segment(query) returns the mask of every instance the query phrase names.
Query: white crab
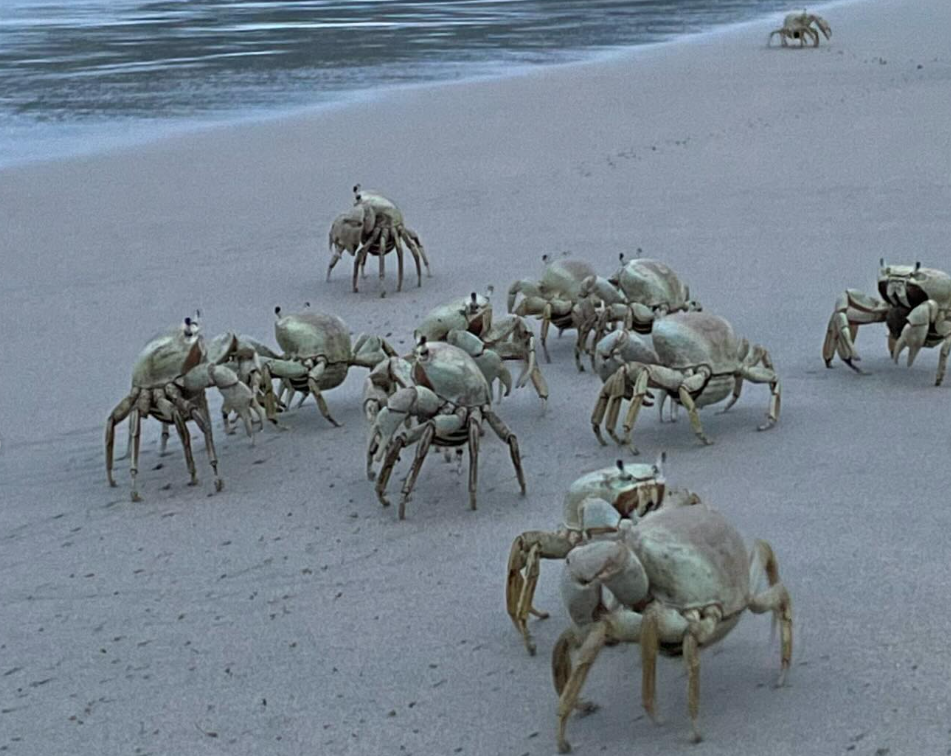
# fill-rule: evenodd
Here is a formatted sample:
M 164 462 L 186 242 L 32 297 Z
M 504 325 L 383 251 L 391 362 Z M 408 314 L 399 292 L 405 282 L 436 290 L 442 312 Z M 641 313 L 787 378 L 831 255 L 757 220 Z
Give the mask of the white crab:
M 522 637 L 528 652 L 534 656 L 536 647 L 527 625 L 529 614 L 544 619 L 550 615 L 533 607 L 534 595 L 540 573 L 540 560 L 545 559 L 564 559 L 568 552 L 583 539 L 581 510 L 585 501 L 592 497 L 609 502 L 615 514 L 635 520 L 664 503 L 667 484 L 663 472 L 664 455 L 660 455 L 655 464 L 626 464 L 619 459 L 615 466 L 594 471 L 581 476 L 571 484 L 565 497 L 562 525 L 555 531 L 526 531 L 513 540 L 507 567 L 506 605 L 509 616 Z M 593 527 L 589 518 L 588 527 Z
M 939 359 L 935 385 L 940 386 L 944 377 L 951 345 L 951 276 L 940 270 L 922 267 L 919 261 L 914 266 L 888 265 L 881 259 L 878 281 L 878 289 L 883 301 L 855 289 L 848 289 L 838 297 L 827 329 L 822 355 L 827 367 L 832 367 L 832 360 L 836 353 L 853 371 L 862 372 L 855 362 L 860 361 L 854 342 L 860 326 L 872 323 L 885 322 L 888 328 L 888 346 L 890 354 L 896 363 L 904 349 L 908 349 L 907 363 L 910 368 L 922 347 L 930 348 L 940 345 Z
M 348 326 L 337 316 L 308 309 L 289 315 L 282 315 L 281 307 L 276 307 L 275 336 L 284 354 L 280 358 L 266 357 L 258 350 L 257 355 L 261 365 L 268 418 L 275 419 L 277 401 L 272 388 L 272 377 L 282 379 L 283 389 L 281 398 L 285 406 L 290 407 L 296 391 L 302 394 L 298 407 L 305 401 L 308 395 L 313 396 L 323 417 L 335 427 L 341 426 L 330 414 L 322 393 L 341 385 L 352 366 L 372 368 L 396 353 L 383 338 L 362 334 L 352 343 Z
M 800 13 L 793 13 L 785 15 L 782 27 L 771 32 L 768 38 L 767 47 L 771 44 L 772 38 L 778 34 L 782 46 L 788 46 L 788 40 L 798 40 L 802 48 L 808 40 L 812 40 L 813 46 L 818 46 L 820 31 L 828 41 L 831 37 L 831 28 L 827 21 L 821 17 L 804 10 Z
M 659 261 L 647 258 L 636 258 L 625 262 L 625 256 L 620 254 L 620 268 L 609 280 L 598 276 L 584 280 L 581 289 L 581 296 L 594 296 L 599 300 L 597 325 L 593 339 L 595 344 L 609 331 L 618 326 L 641 333 L 649 333 L 655 320 L 669 314 L 682 311 L 700 311 L 703 307 L 696 301 L 691 299 L 689 289 L 669 266 Z
M 494 290 L 490 287 L 487 295 L 483 296 L 472 292 L 468 298 L 461 298 L 431 310 L 414 331 L 414 337 L 417 341 L 423 336 L 429 341 L 446 341 L 464 349 L 476 360 L 491 386 L 496 377 L 500 380 L 500 400 L 502 396 L 501 386 L 505 386 L 505 396 L 511 390 L 511 377 L 502 362 L 516 360 L 523 362 L 524 367 L 515 384 L 518 389 L 531 381 L 538 396 L 544 403 L 548 397 L 548 386 L 536 361 L 535 336 L 529 324 L 521 316 L 511 315 L 498 320 L 494 318 L 490 295 Z
M 650 338 L 658 362 L 635 361 L 624 364 L 603 385 L 591 418 L 593 430 L 602 445 L 606 445 L 600 427 L 603 420 L 609 436 L 619 444 L 628 446 L 634 454 L 638 453 L 632 442 L 631 433 L 641 406 L 652 388 L 664 390 L 674 403 L 684 405 L 694 431 L 704 444 L 712 443 L 704 433 L 697 409 L 721 401 L 732 395 L 723 412 L 728 411 L 739 398 L 743 381 L 770 384 L 771 398 L 766 422 L 759 430 L 771 428 L 779 419 L 781 394 L 780 383 L 767 349 L 736 338 L 730 325 L 724 318 L 703 312 L 682 312 L 664 318 L 655 323 Z M 615 430 L 621 402 L 628 397 L 631 401 L 623 426 L 623 439 L 617 437 Z
M 576 329 L 578 333 L 575 349 L 575 359 L 577 367 L 582 370 L 580 356 L 597 319 L 596 303 L 590 298 L 581 296 L 582 281 L 595 277 L 595 271 L 587 262 L 565 257 L 553 259 L 545 254 L 542 259 L 546 266 L 539 280 L 522 279 L 513 283 L 508 292 L 508 311 L 519 316 L 534 316 L 542 321 L 540 339 L 546 362 L 551 362 L 547 347 L 547 338 L 550 325 L 554 325 L 560 334 L 566 329 Z
M 553 683 L 559 696 L 557 738 L 559 753 L 571 751 L 565 733 L 568 716 L 577 708 L 588 712 L 595 707 L 578 699 L 587 675 L 604 645 L 621 642 L 641 644 L 642 704 L 653 720 L 657 654 L 683 657 L 687 674 L 688 708 L 695 742 L 701 740 L 697 722 L 699 710 L 699 650 L 720 641 L 736 626 L 745 610 L 760 613 L 772 612 L 781 629 L 781 686 L 791 662 L 793 641 L 791 599 L 779 576 L 778 564 L 770 545 L 758 540 L 749 555 L 740 534 L 721 514 L 692 498 L 687 506 L 665 506 L 634 523 L 623 519 L 605 502 L 588 499 L 583 510 L 587 540 L 567 553 L 561 590 L 572 624 L 560 637 L 552 653 Z M 760 592 L 755 591 L 758 565 L 765 571 L 770 587 Z M 588 528 L 589 514 L 597 528 Z
M 327 273 L 328 282 L 332 270 L 345 250 L 355 257 L 352 278 L 352 291 L 357 292 L 358 273 L 364 269 L 368 254 L 379 257 L 379 275 L 382 280 L 385 275 L 385 255 L 395 250 L 398 264 L 397 291 L 401 291 L 403 276 L 403 243 L 414 257 L 419 287 L 422 279 L 421 262 L 426 266 L 427 276 L 431 275 L 429 262 L 421 241 L 416 232 L 406 226 L 402 212 L 396 204 L 378 192 L 363 190 L 358 183 L 354 188 L 354 207 L 349 211 L 338 216 L 331 227 L 329 238 L 332 256 Z
M 264 371 L 261 359 L 277 359 L 281 357 L 263 343 L 247 335 L 237 335 L 231 332 L 226 332 L 213 338 L 208 345 L 208 360 L 224 365 L 234 371 L 241 383 L 249 388 L 252 396 L 246 406 L 227 401 L 223 402 L 221 409 L 224 430 L 228 434 L 234 433 L 230 415 L 232 410 L 242 422 L 253 444 L 253 425 L 256 421 L 263 430 L 265 418 L 276 424 L 275 418 L 268 418 L 263 406 L 267 401 L 268 392 L 264 383 Z
M 367 473 L 370 480 L 376 479 L 375 491 L 382 505 L 389 506 L 385 491 L 390 476 L 405 446 L 415 446 L 415 458 L 410 472 L 403 483 L 399 507 L 399 519 L 405 519 L 405 507 L 430 447 L 450 448 L 469 446 L 469 470 L 468 489 L 471 509 L 476 509 L 478 457 L 483 420 L 509 448 L 521 491 L 525 494 L 525 480 L 516 436 L 491 408 L 491 390 L 478 366 L 466 352 L 450 344 L 422 339 L 416 349 L 414 363 L 390 360 L 386 366 L 391 369 L 396 361 L 395 378 L 407 385 L 387 397 L 386 404 L 375 413 L 367 450 Z M 374 476 L 373 461 L 382 458 L 379 474 Z
M 206 360 L 206 351 L 197 321 L 186 318 L 183 324 L 153 337 L 144 347 L 133 366 L 131 392 L 112 410 L 105 423 L 105 451 L 107 478 L 110 486 L 117 486 L 112 474 L 115 426 L 129 417 L 131 496 L 133 501 L 141 501 L 137 486 L 141 422 L 150 416 L 163 423 L 163 453 L 169 425 L 174 425 L 182 443 L 190 478 L 190 485 L 197 485 L 198 481 L 187 422 L 192 420 L 203 433 L 210 464 L 214 473 L 216 491 L 222 490 L 223 482 L 218 473 L 218 463 L 205 393 L 205 389 L 214 386 L 219 388 L 227 406 L 241 413 L 249 413 L 252 397 L 251 392 L 228 367 Z

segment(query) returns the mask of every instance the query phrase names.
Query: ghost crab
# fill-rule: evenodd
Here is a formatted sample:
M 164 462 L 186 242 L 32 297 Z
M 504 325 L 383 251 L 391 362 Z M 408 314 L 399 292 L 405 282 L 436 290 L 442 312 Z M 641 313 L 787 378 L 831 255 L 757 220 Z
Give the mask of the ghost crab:
M 548 399 L 548 386 L 536 361 L 535 336 L 530 326 L 523 317 L 514 314 L 495 321 L 490 297 L 494 288 L 490 287 L 485 296 L 472 292 L 469 296 L 435 308 L 426 316 L 413 333 L 417 341 L 423 336 L 429 341 L 446 341 L 467 351 L 476 361 L 491 386 L 497 377 L 500 381 L 499 400 L 504 386 L 506 396 L 511 390 L 511 377 L 502 362 L 514 360 L 523 361 L 525 365 L 515 384 L 519 389 L 530 380 L 539 398 L 544 402 Z
M 657 260 L 639 257 L 625 262 L 625 256 L 621 253 L 619 270 L 609 279 L 598 277 L 588 278 L 582 283 L 581 296 L 595 295 L 601 302 L 594 337 L 595 344 L 608 332 L 619 324 L 623 324 L 623 328 L 645 334 L 650 333 L 656 319 L 679 311 L 700 311 L 703 307 L 696 301 L 691 299 L 689 289 L 669 266 Z
M 632 442 L 631 433 L 641 406 L 649 395 L 649 388 L 663 389 L 673 402 L 684 406 L 696 435 L 705 444 L 712 443 L 703 430 L 697 410 L 701 407 L 719 402 L 732 393 L 730 400 L 722 412 L 728 411 L 739 398 L 743 381 L 770 384 L 771 398 L 766 423 L 757 429 L 764 430 L 773 427 L 779 418 L 781 393 L 779 380 L 766 348 L 736 338 L 730 324 L 721 317 L 701 312 L 682 312 L 667 317 L 654 324 L 651 341 L 658 363 L 638 361 L 626 363 L 607 380 L 601 390 L 591 418 L 593 430 L 600 443 L 606 445 L 600 426 L 603 421 L 608 433 L 618 444 L 628 446 L 634 455 L 638 453 Z M 632 400 L 623 425 L 624 435 L 621 439 L 614 433 L 622 399 Z
M 888 342 L 889 351 L 896 364 L 904 348 L 908 349 L 907 365 L 911 366 L 921 348 L 941 345 L 935 385 L 940 386 L 944 377 L 951 345 L 951 276 L 940 270 L 922 267 L 919 261 L 914 266 L 888 265 L 881 258 L 878 282 L 878 289 L 883 301 L 855 289 L 848 289 L 838 298 L 827 329 L 822 355 L 827 367 L 832 367 L 832 360 L 836 353 L 851 368 L 861 374 L 861 369 L 854 363 L 860 360 L 854 342 L 860 326 L 872 323 L 885 322 L 889 329 Z
M 575 349 L 575 364 L 582 370 L 580 355 L 597 318 L 596 304 L 591 298 L 582 296 L 582 281 L 596 277 L 594 269 L 584 261 L 564 257 L 553 259 L 548 255 L 543 255 L 542 260 L 545 266 L 542 276 L 539 280 L 522 279 L 513 283 L 508 292 L 508 311 L 522 317 L 534 316 L 542 321 L 540 339 L 546 362 L 551 362 L 547 347 L 547 338 L 550 325 L 554 325 L 560 334 L 567 329 L 576 329 L 578 333 Z
M 429 343 L 422 337 L 415 351 L 415 361 L 391 360 L 386 365 L 404 385 L 386 398 L 386 404 L 375 413 L 367 450 L 367 473 L 370 480 L 376 479 L 375 491 L 383 507 L 390 506 L 385 494 L 387 483 L 403 449 L 415 445 L 415 458 L 410 472 L 403 484 L 399 506 L 399 520 L 405 519 L 405 508 L 431 445 L 444 448 L 468 446 L 469 454 L 468 490 L 471 509 L 476 509 L 478 455 L 483 420 L 508 447 L 522 495 L 526 488 L 517 438 L 491 407 L 491 390 L 478 366 L 464 350 L 447 343 L 437 342 Z M 374 477 L 373 462 L 378 457 L 383 458 L 379 473 Z
M 250 390 L 241 383 L 234 372 L 220 363 L 227 359 L 228 348 L 219 362 L 209 362 L 198 322 L 186 317 L 184 323 L 155 336 L 143 348 L 133 366 L 131 391 L 113 410 L 107 418 L 105 433 L 105 450 L 107 478 L 111 487 L 117 486 L 113 476 L 114 431 L 117 424 L 129 417 L 131 501 L 140 501 L 137 484 L 141 423 L 150 416 L 163 423 L 163 452 L 169 424 L 174 426 L 182 443 L 190 478 L 190 485 L 197 485 L 198 481 L 187 422 L 192 420 L 203 433 L 208 456 L 215 478 L 216 491 L 222 491 L 223 482 L 218 472 L 218 463 L 205 393 L 206 388 L 217 386 L 227 405 L 240 413 L 248 413 L 252 398 Z
M 545 559 L 564 559 L 571 550 L 583 540 L 583 511 L 590 501 L 607 502 L 617 516 L 635 520 L 663 504 L 666 490 L 663 466 L 665 456 L 661 455 L 654 464 L 624 464 L 623 460 L 618 460 L 615 466 L 590 472 L 575 480 L 569 488 L 564 500 L 563 523 L 556 531 L 525 531 L 513 541 L 507 566 L 506 605 L 509 616 L 522 637 L 528 652 L 534 656 L 536 647 L 527 625 L 529 613 L 543 620 L 550 615 L 533 607 L 534 595 L 540 573 L 540 560 Z M 595 527 L 589 516 L 586 521 L 589 529 Z
M 772 37 L 779 35 L 781 46 L 788 46 L 788 40 L 798 40 L 802 48 L 808 40 L 812 40 L 813 46 L 818 46 L 820 31 L 827 40 L 831 39 L 831 28 L 827 21 L 818 15 L 810 14 L 804 10 L 800 13 L 792 13 L 785 16 L 782 27 L 771 32 L 768 38 L 767 46 L 771 45 Z
M 253 425 L 256 421 L 263 431 L 265 418 L 276 424 L 276 419 L 268 418 L 263 406 L 267 403 L 268 390 L 265 385 L 262 358 L 278 359 L 280 357 L 264 344 L 249 336 L 226 332 L 217 336 L 208 343 L 208 360 L 220 363 L 234 371 L 239 381 L 251 391 L 247 403 L 224 401 L 221 408 L 223 426 L 227 435 L 234 433 L 230 417 L 232 410 L 242 422 L 253 445 Z
M 343 382 L 352 366 L 372 368 L 395 353 L 391 346 L 382 338 L 361 334 L 352 344 L 349 330 L 344 321 L 336 316 L 307 309 L 294 314 L 282 315 L 281 307 L 276 307 L 275 336 L 284 354 L 280 358 L 264 357 L 258 352 L 261 365 L 268 417 L 272 419 L 276 418 L 276 400 L 272 386 L 272 377 L 280 378 L 286 391 L 285 405 L 289 407 L 295 392 L 302 392 L 299 407 L 309 394 L 313 396 L 323 417 L 335 427 L 341 426 L 330 414 L 322 392 L 335 388 Z
M 397 291 L 401 291 L 403 279 L 403 243 L 414 257 L 419 287 L 422 279 L 421 262 L 426 266 L 427 276 L 431 275 L 430 266 L 421 241 L 416 232 L 406 226 L 401 209 L 388 198 L 377 192 L 363 190 L 358 183 L 353 188 L 355 205 L 349 211 L 338 216 L 333 222 L 329 236 L 329 245 L 333 254 L 326 274 L 329 281 L 332 270 L 345 250 L 354 256 L 352 287 L 354 292 L 358 292 L 358 273 L 364 270 L 368 254 L 379 257 L 379 275 L 382 280 L 385 275 L 385 255 L 395 250 L 398 263 Z
M 780 579 L 778 564 L 770 545 L 758 540 L 749 556 L 740 533 L 718 512 L 695 499 L 686 507 L 664 507 L 647 515 L 635 525 L 616 516 L 612 526 L 598 522 L 597 535 L 572 550 L 567 556 L 561 590 L 572 624 L 558 639 L 552 654 L 553 683 L 558 696 L 557 748 L 561 754 L 571 750 L 565 735 L 567 719 L 576 708 L 591 711 L 593 706 L 578 700 L 587 675 L 603 646 L 620 642 L 641 644 L 642 703 L 653 720 L 657 653 L 683 657 L 686 666 L 688 703 L 694 742 L 701 740 L 697 722 L 699 711 L 699 650 L 720 641 L 735 627 L 746 609 L 758 614 L 771 612 L 781 628 L 781 671 L 777 685 L 782 685 L 791 662 L 793 642 L 791 597 Z M 758 593 L 754 589 L 758 565 L 765 571 L 769 587 Z

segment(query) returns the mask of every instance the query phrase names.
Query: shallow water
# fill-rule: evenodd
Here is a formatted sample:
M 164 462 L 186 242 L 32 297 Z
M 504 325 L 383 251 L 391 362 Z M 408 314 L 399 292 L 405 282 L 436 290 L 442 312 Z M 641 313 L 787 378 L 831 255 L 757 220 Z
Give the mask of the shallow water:
M 576 61 L 606 49 L 660 41 L 787 8 L 789 0 L 443 0 L 435 3 L 406 0 L 256 0 L 1 0 L 0 5 L 0 164 L 90 149 L 196 124 L 344 100 L 361 91 L 400 84 L 504 74 L 520 66 Z

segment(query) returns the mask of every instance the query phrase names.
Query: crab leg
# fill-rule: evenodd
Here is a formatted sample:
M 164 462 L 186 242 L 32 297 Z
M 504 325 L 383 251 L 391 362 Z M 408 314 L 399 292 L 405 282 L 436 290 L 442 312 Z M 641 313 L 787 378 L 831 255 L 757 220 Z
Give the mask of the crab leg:
M 383 507 L 388 507 L 391 503 L 386 499 L 385 492 L 386 486 L 393 469 L 399 458 L 400 452 L 406 445 L 406 441 L 404 435 L 398 435 L 391 439 L 386 448 L 386 454 L 378 475 L 375 490 L 379 500 Z M 368 457 L 368 468 L 369 466 L 369 455 Z
M 113 477 L 114 436 L 115 426 L 127 418 L 135 405 L 140 392 L 139 388 L 133 388 L 130 394 L 121 401 L 112 411 L 106 421 L 105 440 L 105 448 L 107 479 L 111 487 L 116 487 L 116 483 Z
M 536 648 L 527 626 L 528 615 L 532 614 L 540 619 L 548 618 L 549 614 L 534 607 L 533 600 L 540 573 L 540 559 L 564 559 L 574 545 L 567 533 L 550 533 L 542 531 L 527 531 L 519 536 L 513 541 L 507 566 L 506 604 L 509 615 L 516 628 L 522 636 L 528 651 L 531 655 L 535 654 Z
M 175 408 L 172 415 L 174 419 L 174 424 L 182 445 L 186 463 L 190 478 L 189 486 L 194 486 L 198 485 L 197 471 L 191 444 L 191 437 L 184 419 L 179 412 Z
M 183 418 L 173 402 L 167 398 L 165 389 L 157 389 L 152 391 L 152 401 L 162 416 L 171 419 L 171 424 L 175 425 L 176 431 L 182 444 L 187 467 L 190 475 L 190 487 L 198 484 L 195 464 L 191 448 L 190 437 Z M 163 435 L 167 435 L 170 423 L 161 420 Z
M 780 382 L 775 372 L 771 368 L 747 366 L 740 367 L 740 374 L 737 378 L 737 386 L 734 390 L 734 395 L 738 396 L 740 383 L 745 379 L 755 383 L 765 383 L 769 384 L 771 395 L 770 403 L 766 423 L 758 427 L 758 430 L 766 430 L 773 427 L 779 419 L 781 404 L 781 391 Z M 731 400 L 727 408 L 733 404 L 735 400 Z
M 557 728 L 557 743 L 559 753 L 569 753 L 571 747 L 565 736 L 567 719 L 578 704 L 580 693 L 589 671 L 606 642 L 608 634 L 605 622 L 598 622 L 592 626 L 580 647 L 576 664 L 572 667 L 570 656 L 571 641 L 559 639 L 554 649 L 552 661 L 553 677 L 559 697 L 557 712 L 558 719 Z
M 148 391 L 143 391 L 138 396 L 135 407 L 129 418 L 129 432 L 132 439 L 132 456 L 130 462 L 130 473 L 132 481 L 131 498 L 133 502 L 141 501 L 137 488 L 138 463 L 140 447 L 140 432 L 142 420 L 148 417 L 152 397 Z
M 939 354 L 938 366 L 935 383 L 936 386 L 940 386 L 944 378 L 949 355 L 951 352 L 951 332 L 943 340 Z M 951 331 L 951 323 L 946 323 Z
M 417 444 L 416 455 L 410 473 L 405 480 L 402 489 L 398 515 L 400 520 L 405 519 L 405 507 L 422 467 L 435 436 L 435 426 L 431 423 L 427 423 Z
M 771 546 L 765 541 L 757 540 L 750 557 L 750 572 L 759 560 L 765 570 L 770 588 L 751 597 L 748 608 L 755 613 L 764 613 L 770 610 L 781 625 L 781 672 L 776 685 L 782 686 L 791 663 L 793 645 L 792 604 L 790 595 L 780 580 L 778 564 Z
M 655 704 L 656 688 L 656 665 L 659 648 L 659 624 L 656 612 L 648 610 L 643 616 L 638 641 L 641 652 L 642 682 L 641 688 L 642 700 L 642 705 L 652 722 L 657 723 Z
M 702 739 L 697 723 L 699 711 L 700 679 L 700 666 L 699 651 L 697 639 L 693 633 L 688 631 L 683 640 L 683 654 L 688 680 L 687 690 L 688 706 L 688 711 L 691 721 L 693 743 L 699 743 Z
M 385 260 L 386 248 L 388 237 L 388 230 L 385 226 L 380 229 L 380 240 L 379 269 L 379 277 L 381 281 L 385 278 Z M 398 283 L 397 291 L 400 291 L 401 280 Z
M 203 434 L 205 442 L 206 451 L 215 479 L 215 488 L 219 493 L 223 488 L 223 481 L 219 475 L 218 468 L 218 460 L 214 445 L 212 428 L 203 391 L 199 397 L 191 402 L 187 401 L 177 386 L 171 385 L 166 387 L 166 395 L 174 404 L 181 414 L 183 420 L 193 420 Z
M 621 443 L 614 431 L 617 421 L 621 402 L 627 391 L 628 374 L 625 367 L 621 367 L 610 377 L 606 380 L 601 390 L 591 417 L 592 429 L 602 446 L 608 445 L 601 433 L 601 425 L 607 415 L 605 426 L 611 436 L 617 443 Z
M 422 243 L 415 231 L 405 227 L 400 227 L 400 234 L 415 259 L 418 278 L 418 286 L 421 286 L 421 281 L 420 258 L 425 266 L 428 278 L 432 276 L 429 262 Z
M 371 246 L 379 240 L 382 227 L 378 227 L 361 246 L 357 251 L 355 258 L 352 280 L 352 288 L 354 293 L 358 292 L 357 283 L 358 273 L 365 268 L 366 260 Z M 381 259 L 385 251 L 381 250 Z
M 314 397 L 320 411 L 324 418 L 330 422 L 334 427 L 341 427 L 341 424 L 334 419 L 329 413 L 329 409 L 321 393 L 319 386 L 319 382 L 325 370 L 327 363 L 325 359 L 321 358 L 315 367 L 308 372 L 308 385 L 310 392 Z
M 834 312 L 830 318 L 822 351 L 822 355 L 827 368 L 832 368 L 832 360 L 837 351 L 842 360 L 851 368 L 857 372 L 863 372 L 852 362 L 860 360 L 854 344 L 858 326 L 885 321 L 889 306 L 880 300 L 855 289 L 848 289 L 837 297 Z
M 511 459 L 515 469 L 522 496 L 526 494 L 526 484 L 516 435 L 510 430 L 494 411 L 486 407 L 484 410 L 485 417 L 492 429 L 501 440 L 509 445 Z
M 401 243 L 399 234 L 394 234 L 394 245 L 397 259 L 398 271 L 398 291 L 401 291 L 401 287 L 404 275 L 404 251 Z M 421 275 L 417 276 L 420 280 L 417 287 L 421 286 Z
M 679 393 L 680 402 L 686 410 L 693 430 L 695 434 L 705 445 L 709 445 L 713 443 L 704 433 L 696 405 L 689 389 L 685 386 L 681 386 Z
M 467 424 L 468 428 L 469 471 L 468 480 L 468 490 L 471 510 L 477 510 L 477 490 L 478 468 L 478 459 L 480 439 L 482 428 L 478 411 L 474 411 L 470 416 Z

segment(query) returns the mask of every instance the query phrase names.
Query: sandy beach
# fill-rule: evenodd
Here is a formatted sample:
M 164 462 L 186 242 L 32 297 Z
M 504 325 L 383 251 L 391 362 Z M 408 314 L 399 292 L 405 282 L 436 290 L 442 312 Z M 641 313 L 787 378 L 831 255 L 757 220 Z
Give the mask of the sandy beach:
M 701 745 L 691 745 L 683 665 L 665 659 L 658 673 L 659 728 L 642 715 L 638 648 L 608 648 L 590 675 L 585 694 L 603 708 L 568 725 L 577 754 L 803 754 L 926 755 L 951 753 L 949 689 L 949 385 L 934 387 L 938 350 L 924 350 L 911 369 L 891 363 L 882 324 L 862 329 L 857 342 L 868 376 L 824 367 L 819 350 L 836 295 L 849 286 L 874 294 L 879 259 L 951 270 L 951 5 L 945 0 L 883 0 L 819 7 L 834 33 L 815 50 L 766 48 L 774 18 L 580 65 L 541 69 L 515 78 L 409 89 L 293 119 L 208 130 L 131 149 L 0 171 L 0 344 L 0 629 L 0 753 L 15 755 L 275 754 L 538 755 L 555 753 L 555 707 L 548 653 L 568 620 L 560 603 L 558 563 L 545 562 L 535 603 L 553 615 L 532 625 L 540 653 L 529 658 L 503 607 L 505 565 L 512 539 L 524 530 L 557 527 L 565 488 L 579 475 L 628 455 L 597 443 L 588 421 L 601 382 L 573 368 L 571 335 L 552 340 L 547 414 L 527 388 L 503 400 L 498 412 L 519 436 L 529 491 L 521 498 L 505 447 L 490 435 L 482 442 L 478 512 L 467 507 L 466 477 L 434 455 L 423 470 L 404 522 L 378 504 L 362 467 L 366 433 L 360 400 L 365 371 L 357 368 L 326 399 L 343 428 L 332 428 L 309 402 L 249 442 L 214 425 L 225 489 L 215 495 L 201 442 L 194 447 L 202 485 L 190 489 L 178 443 L 160 459 L 158 423 L 144 426 L 140 503 L 129 502 L 127 460 L 117 463 L 118 489 L 106 484 L 102 438 L 104 418 L 129 389 L 130 367 L 149 336 L 200 308 L 206 335 L 232 329 L 273 343 L 273 308 L 311 305 L 408 351 L 415 324 L 436 304 L 494 285 L 497 311 L 511 282 L 541 274 L 541 255 L 569 251 L 607 275 L 636 248 L 673 266 L 703 305 L 770 350 L 783 382 L 783 415 L 775 430 L 757 434 L 770 395 L 752 384 L 728 415 L 701 414 L 714 446 L 701 447 L 684 418 L 670 426 L 645 410 L 634 432 L 645 460 L 665 449 L 669 483 L 690 488 L 728 516 L 746 537 L 771 541 L 795 605 L 796 648 L 788 684 L 775 690 L 780 654 L 767 617 L 748 615 L 728 638 L 702 655 Z M 382 285 L 374 273 L 352 294 L 348 256 L 325 284 L 327 230 L 357 182 L 392 195 L 425 243 L 435 275 L 396 294 L 393 261 Z M 390 486 L 395 493 L 411 458 L 406 454 Z

